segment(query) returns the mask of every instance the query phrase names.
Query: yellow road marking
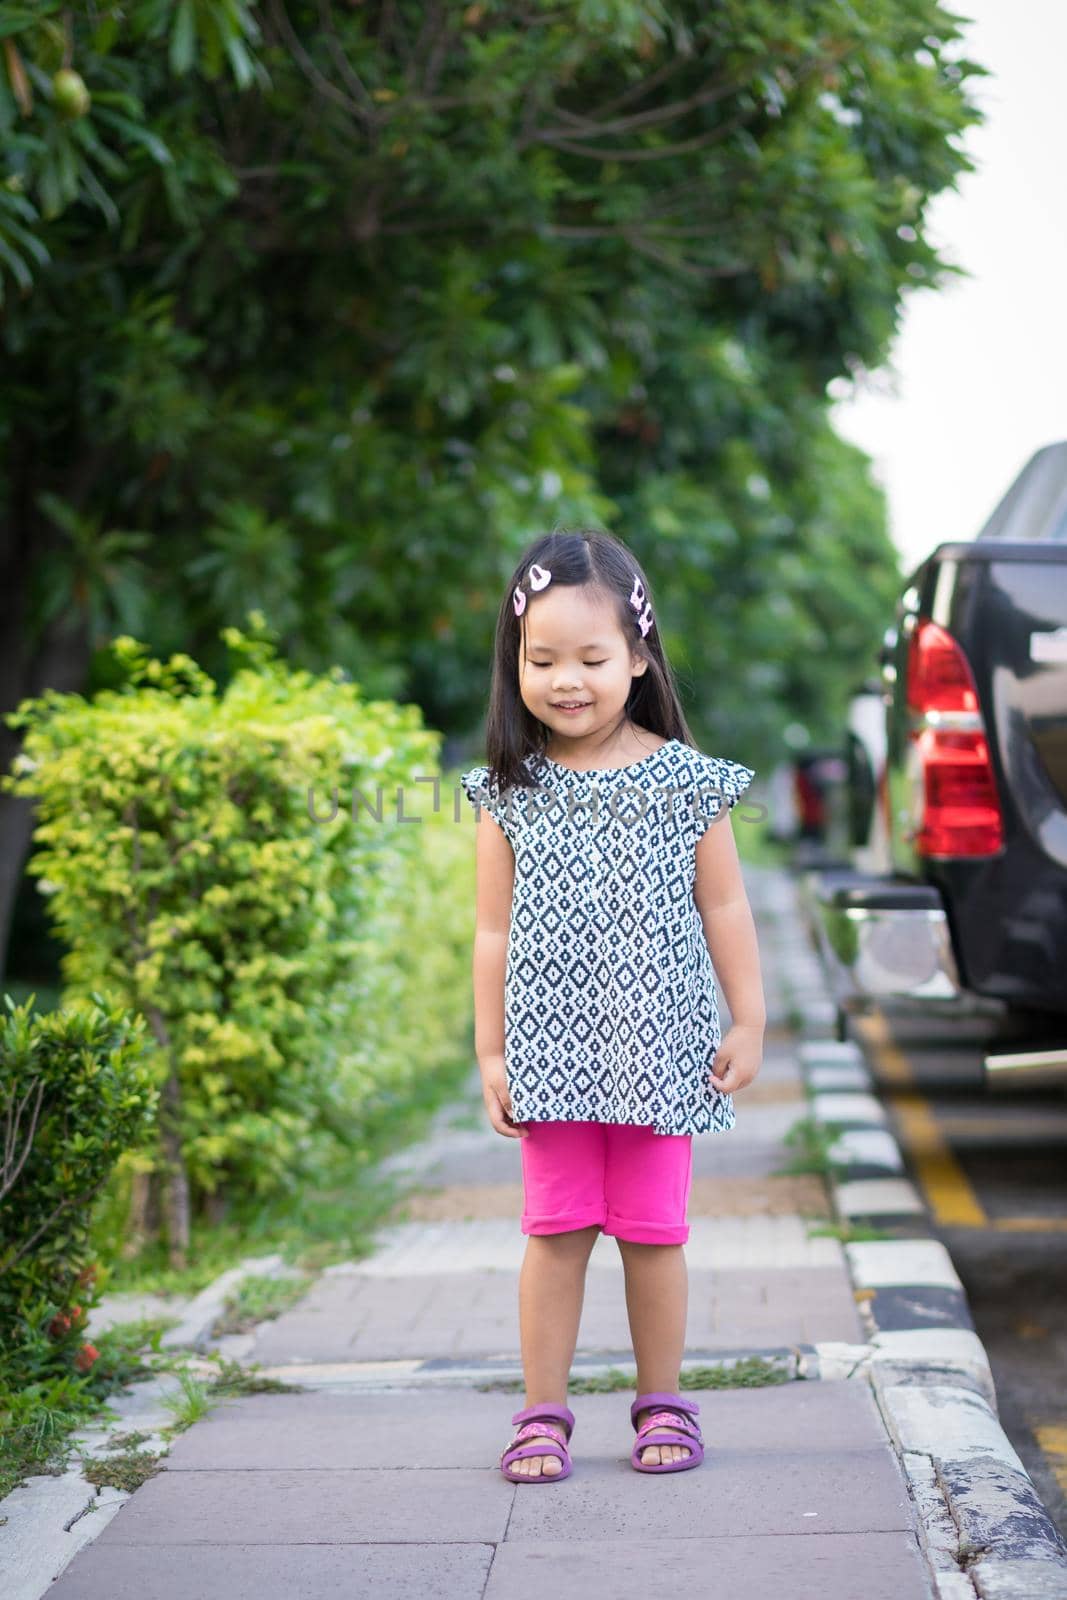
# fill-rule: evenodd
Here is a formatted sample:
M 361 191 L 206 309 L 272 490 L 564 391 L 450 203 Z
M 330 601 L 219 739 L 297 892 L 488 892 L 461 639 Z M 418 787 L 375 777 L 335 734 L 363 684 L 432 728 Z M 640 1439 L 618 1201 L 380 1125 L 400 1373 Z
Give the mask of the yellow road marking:
M 1032 1431 L 1041 1450 L 1049 1459 L 1053 1474 L 1062 1492 L 1067 1496 L 1067 1425 L 1059 1424 L 1032 1424 Z
M 919 1092 L 909 1060 L 894 1042 L 883 1013 L 871 1013 L 854 1019 L 855 1025 L 875 1056 L 879 1077 L 899 1121 L 906 1144 L 935 1220 L 943 1225 L 989 1226 L 989 1218 L 944 1136 L 926 1098 Z

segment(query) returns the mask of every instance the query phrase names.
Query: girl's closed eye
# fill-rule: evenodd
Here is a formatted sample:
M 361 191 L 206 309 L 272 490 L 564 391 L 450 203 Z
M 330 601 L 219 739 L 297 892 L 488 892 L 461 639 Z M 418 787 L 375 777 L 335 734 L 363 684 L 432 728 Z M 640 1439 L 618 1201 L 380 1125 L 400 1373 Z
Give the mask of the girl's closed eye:
M 582 663 L 588 667 L 596 667 L 607 663 L 603 660 L 601 661 Z M 528 663 L 534 667 L 548 667 L 552 663 L 533 662 Z

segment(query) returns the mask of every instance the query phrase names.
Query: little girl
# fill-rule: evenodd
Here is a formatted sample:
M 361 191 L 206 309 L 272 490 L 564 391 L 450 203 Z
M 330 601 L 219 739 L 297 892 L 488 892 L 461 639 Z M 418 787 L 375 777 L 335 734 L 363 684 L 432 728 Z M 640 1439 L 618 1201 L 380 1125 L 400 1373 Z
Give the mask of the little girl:
M 689 1292 L 684 1254 L 694 1132 L 727 1132 L 735 1123 L 732 1094 L 753 1080 L 762 1061 L 765 1008 L 755 930 L 730 826 L 711 826 L 741 798 L 755 771 L 736 762 L 704 755 L 693 746 L 654 618 L 647 579 L 625 544 L 604 532 L 548 534 L 529 545 L 498 614 L 486 738 L 488 762 L 460 776 L 479 821 L 473 976 L 476 1048 L 488 1117 L 498 1134 L 519 1139 L 525 1200 L 520 1228 L 529 1236 L 518 1286 L 526 1405 L 511 1417 L 518 1430 L 500 1456 L 500 1469 L 512 1482 L 545 1483 L 568 1477 L 574 1416 L 566 1401 L 590 1253 L 600 1230 L 618 1239 L 637 1374 L 631 1462 L 641 1472 L 670 1472 L 698 1466 L 704 1457 L 697 1404 L 678 1393 Z M 733 1024 L 722 1039 L 714 987 L 718 974 Z

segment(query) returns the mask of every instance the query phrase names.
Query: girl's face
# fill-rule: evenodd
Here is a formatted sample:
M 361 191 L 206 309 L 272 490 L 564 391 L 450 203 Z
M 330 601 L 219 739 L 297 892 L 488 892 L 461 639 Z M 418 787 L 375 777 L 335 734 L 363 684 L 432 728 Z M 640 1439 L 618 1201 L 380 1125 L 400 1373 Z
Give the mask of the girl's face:
M 648 663 L 632 649 L 632 641 L 621 633 L 612 603 L 605 595 L 573 586 L 551 587 L 530 597 L 523 620 L 526 624 L 519 655 L 519 689 L 524 705 L 559 738 L 595 741 L 597 736 L 612 731 L 625 707 L 633 677 L 644 673 Z M 581 709 L 564 709 L 577 702 Z

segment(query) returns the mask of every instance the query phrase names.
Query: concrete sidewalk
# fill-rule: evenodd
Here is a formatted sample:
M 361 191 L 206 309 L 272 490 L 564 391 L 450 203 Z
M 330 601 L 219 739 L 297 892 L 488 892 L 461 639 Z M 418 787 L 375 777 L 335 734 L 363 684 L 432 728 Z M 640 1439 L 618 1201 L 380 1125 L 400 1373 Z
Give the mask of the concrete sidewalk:
M 438 1596 L 445 1600 L 501 1600 L 551 1585 L 554 1600 L 634 1600 L 688 1583 L 751 1600 L 926 1600 L 974 1591 L 935 1586 L 921 1551 L 916 1510 L 869 1381 L 843 1375 L 858 1365 L 866 1341 L 843 1247 L 835 1237 L 812 1237 L 808 1220 L 831 1215 L 823 1179 L 778 1172 L 796 1155 L 783 1136 L 809 1110 L 793 1039 L 787 1034 L 779 966 L 790 946 L 805 961 L 797 929 L 781 918 L 776 875 L 745 869 L 764 955 L 769 1013 L 768 1050 L 757 1082 L 738 1096 L 735 1130 L 694 1138 L 686 1367 L 760 1355 L 779 1380 L 760 1387 L 694 1389 L 708 1452 L 703 1467 L 674 1475 L 644 1476 L 630 1469 L 629 1390 L 572 1394 L 574 1475 L 558 1486 L 509 1484 L 496 1467 L 523 1391 L 483 1387 L 520 1379 L 517 1283 L 526 1238 L 520 1233 L 521 1173 L 519 1145 L 495 1134 L 485 1116 L 476 1068 L 458 1100 L 440 1113 L 428 1139 L 385 1165 L 412 1190 L 369 1258 L 328 1269 L 296 1308 L 221 1347 L 303 1387 L 300 1393 L 250 1396 L 222 1402 L 176 1441 L 161 1472 L 137 1490 L 46 1592 L 60 1600 L 321 1600 L 329 1596 Z M 618 1246 L 602 1235 L 592 1251 L 573 1378 L 633 1367 Z

